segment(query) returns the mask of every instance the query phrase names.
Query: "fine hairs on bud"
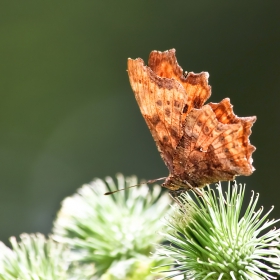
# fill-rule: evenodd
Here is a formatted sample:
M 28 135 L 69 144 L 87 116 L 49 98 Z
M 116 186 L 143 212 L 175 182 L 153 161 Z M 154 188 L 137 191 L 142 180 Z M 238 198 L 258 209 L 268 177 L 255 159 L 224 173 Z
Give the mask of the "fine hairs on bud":
M 173 258 L 174 262 L 174 267 L 171 274 L 163 279 L 169 279 L 176 275 L 181 275 L 188 279 L 278 279 L 273 276 L 279 272 L 275 266 L 280 267 L 280 250 L 274 246 L 278 241 L 280 234 L 280 229 L 269 229 L 280 220 L 269 220 L 267 219 L 273 207 L 263 215 L 263 206 L 256 210 L 259 195 L 252 194 L 249 204 L 245 210 L 245 214 L 241 217 L 241 211 L 245 190 L 245 186 L 234 184 L 232 187 L 230 181 L 227 190 L 224 195 L 221 184 L 217 184 L 217 191 L 212 190 L 209 186 L 202 190 L 204 196 L 200 197 L 194 192 L 185 192 L 175 199 L 176 203 L 171 213 L 166 220 L 166 229 L 162 234 L 170 244 L 160 246 L 156 253 L 160 256 L 167 256 Z

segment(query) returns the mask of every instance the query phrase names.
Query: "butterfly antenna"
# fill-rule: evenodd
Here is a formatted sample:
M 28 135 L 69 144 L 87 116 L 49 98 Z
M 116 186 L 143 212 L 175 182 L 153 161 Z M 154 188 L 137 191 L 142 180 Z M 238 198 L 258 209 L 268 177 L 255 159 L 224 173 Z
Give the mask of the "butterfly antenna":
M 164 177 L 160 178 L 151 180 L 149 180 L 145 182 L 131 186 L 124 188 L 109 192 L 107 192 L 103 195 L 110 195 L 115 193 L 121 191 L 135 187 L 140 186 L 144 184 L 151 184 L 158 181 L 164 180 L 168 177 Z

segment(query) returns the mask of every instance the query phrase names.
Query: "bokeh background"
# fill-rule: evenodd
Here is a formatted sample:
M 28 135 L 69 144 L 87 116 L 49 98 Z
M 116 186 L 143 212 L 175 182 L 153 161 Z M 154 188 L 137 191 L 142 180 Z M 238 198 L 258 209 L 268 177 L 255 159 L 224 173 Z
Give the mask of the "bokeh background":
M 141 57 L 146 61 L 151 50 L 165 50 L 176 47 L 178 61 L 184 70 L 197 72 L 209 71 L 212 90 L 210 101 L 217 102 L 230 96 L 236 114 L 240 116 L 257 115 L 258 119 L 254 126 L 251 141 L 258 149 L 253 156 L 256 170 L 251 177 L 238 177 L 238 182 L 247 184 L 248 197 L 252 188 L 261 194 L 260 203 L 268 209 L 274 203 L 273 217 L 280 217 L 279 194 L 279 155 L 280 47 L 280 1 L 227 1 L 223 0 L 209 1 L 112 1 L 68 1 L 6 1 L 1 2 L 0 17 L 0 234 L 0 239 L 6 242 L 9 236 L 27 232 L 49 232 L 62 199 L 71 194 L 80 186 L 96 177 L 114 176 L 118 171 L 128 175 L 135 174 L 142 178 L 150 179 L 166 176 L 168 172 L 161 159 L 140 112 L 129 84 L 126 69 L 127 58 Z

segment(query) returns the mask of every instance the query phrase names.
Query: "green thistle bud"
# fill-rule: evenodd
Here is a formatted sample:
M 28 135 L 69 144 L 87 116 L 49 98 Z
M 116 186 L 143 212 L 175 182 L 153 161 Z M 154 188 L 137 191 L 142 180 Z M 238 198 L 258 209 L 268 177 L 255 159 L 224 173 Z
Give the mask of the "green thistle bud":
M 58 279 L 63 280 L 69 279 L 67 272 L 70 263 L 68 262 L 70 252 L 65 249 L 65 245 L 59 244 L 51 239 L 47 239 L 41 234 L 22 234 L 20 237 L 21 241 L 17 242 L 14 236 L 10 238 L 12 249 L 8 248 L 1 241 L 0 246 L 0 280 L 12 280 L 16 279 L 25 280 L 37 280 L 41 279 L 56 280 Z
M 162 226 L 160 219 L 165 215 L 169 208 L 170 198 L 166 193 L 162 195 L 162 188 L 156 185 L 149 189 L 147 185 L 143 185 L 133 190 L 125 190 L 109 196 L 104 196 L 104 192 L 113 191 L 138 184 L 136 177 L 129 177 L 125 178 L 120 173 L 117 177 L 117 184 L 108 176 L 105 181 L 96 178 L 92 183 L 82 186 L 75 195 L 67 198 L 62 202 L 62 207 L 58 214 L 55 222 L 53 231 L 55 240 L 69 245 L 72 251 L 76 253 L 75 259 L 80 265 L 92 263 L 95 267 L 95 275 L 100 277 L 104 274 L 112 276 L 112 268 L 116 276 L 116 271 L 113 267 L 118 268 L 122 267 L 119 277 L 105 279 L 144 279 L 143 272 L 137 271 L 136 267 L 141 267 L 141 260 L 143 260 L 142 267 L 146 266 L 145 271 L 149 271 L 149 266 L 159 265 L 163 263 L 162 258 L 153 259 L 148 260 L 150 253 L 155 251 L 155 243 L 159 243 L 162 239 L 158 232 Z M 132 275 L 134 268 L 136 274 Z M 128 264 L 132 266 L 128 269 Z
M 176 198 L 176 205 L 166 224 L 168 231 L 161 234 L 172 244 L 161 246 L 157 251 L 157 255 L 171 257 L 174 261 L 174 267 L 172 275 L 163 279 L 169 279 L 177 275 L 181 275 L 186 279 L 225 279 L 275 279 L 272 274 L 277 274 L 277 270 L 273 266 L 279 262 L 280 258 L 280 251 L 274 248 L 280 243 L 276 240 L 280 235 L 280 229 L 268 229 L 273 225 L 280 220 L 267 220 L 268 215 L 272 210 L 262 216 L 263 207 L 255 211 L 259 195 L 253 194 L 244 215 L 241 218 L 241 210 L 245 191 L 245 187 L 241 185 L 239 187 L 235 184 L 231 187 L 229 182 L 227 194 L 223 195 L 220 183 L 217 188 L 218 194 L 208 187 L 207 190 L 202 190 L 203 196 L 202 198 L 193 193 L 193 198 L 190 192 L 185 193 Z

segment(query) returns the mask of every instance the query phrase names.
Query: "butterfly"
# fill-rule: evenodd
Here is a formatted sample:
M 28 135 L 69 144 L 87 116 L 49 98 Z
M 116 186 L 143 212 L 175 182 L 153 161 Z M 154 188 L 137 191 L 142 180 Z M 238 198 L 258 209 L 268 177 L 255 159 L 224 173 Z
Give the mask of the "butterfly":
M 169 171 L 169 175 L 162 185 L 172 191 L 188 190 L 201 188 L 208 184 L 223 181 L 233 180 L 238 175 L 250 176 L 255 169 L 252 165 L 252 157 L 255 147 L 250 144 L 249 137 L 251 133 L 251 127 L 256 120 L 256 116 L 246 117 L 237 117 L 233 112 L 229 98 L 225 98 L 219 103 L 212 103 L 204 104 L 211 94 L 211 88 L 208 83 L 209 74 L 205 71 L 198 74 L 191 72 L 184 72 L 177 62 L 174 49 L 163 52 L 152 50 L 146 67 L 142 58 L 128 59 L 128 73 L 131 86 L 142 114 L 152 135 L 161 156 Z

